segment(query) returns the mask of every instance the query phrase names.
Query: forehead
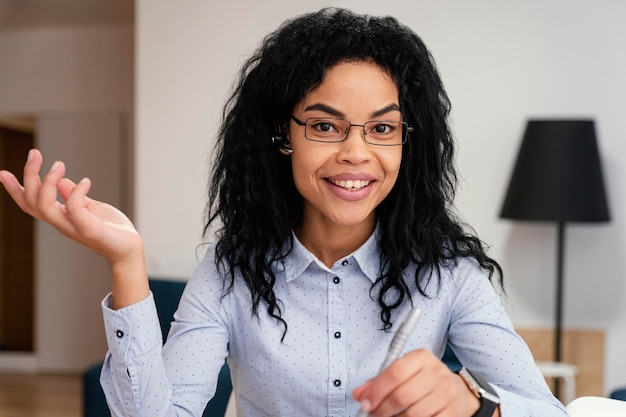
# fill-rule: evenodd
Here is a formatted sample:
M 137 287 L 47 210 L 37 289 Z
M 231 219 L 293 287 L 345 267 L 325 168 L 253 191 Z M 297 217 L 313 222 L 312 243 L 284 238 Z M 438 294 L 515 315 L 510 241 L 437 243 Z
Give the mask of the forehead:
M 311 108 L 319 108 L 319 104 L 323 104 L 346 114 L 352 111 L 357 112 L 374 112 L 390 105 L 399 103 L 397 86 L 390 75 L 383 69 L 375 63 L 367 61 L 350 61 L 336 64 L 327 70 L 321 82 L 317 86 L 307 93 L 303 99 L 296 107 L 296 111 L 306 111 Z

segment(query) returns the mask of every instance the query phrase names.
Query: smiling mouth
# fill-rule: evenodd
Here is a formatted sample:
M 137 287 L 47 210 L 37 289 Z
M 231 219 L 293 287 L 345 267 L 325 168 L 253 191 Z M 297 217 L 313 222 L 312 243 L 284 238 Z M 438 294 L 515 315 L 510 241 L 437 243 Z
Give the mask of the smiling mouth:
M 336 180 L 328 179 L 328 181 L 337 186 L 350 191 L 357 191 L 369 185 L 372 182 L 368 180 Z

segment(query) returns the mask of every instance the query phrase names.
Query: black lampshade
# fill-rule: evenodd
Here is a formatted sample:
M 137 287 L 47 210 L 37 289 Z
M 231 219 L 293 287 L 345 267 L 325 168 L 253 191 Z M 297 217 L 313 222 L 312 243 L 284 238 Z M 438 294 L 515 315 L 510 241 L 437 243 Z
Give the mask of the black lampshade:
M 609 215 L 601 166 L 597 145 L 593 120 L 530 120 L 527 125 L 500 215 L 503 218 L 522 220 L 571 222 L 601 222 L 609 220 Z

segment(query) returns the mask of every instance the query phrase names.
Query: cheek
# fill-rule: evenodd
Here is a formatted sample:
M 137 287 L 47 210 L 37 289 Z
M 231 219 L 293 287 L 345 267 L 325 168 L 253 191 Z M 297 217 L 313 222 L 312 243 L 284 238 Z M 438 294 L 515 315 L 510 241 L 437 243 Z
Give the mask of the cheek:
M 307 189 L 309 189 L 314 182 L 315 174 L 315 164 L 307 158 L 298 157 L 298 156 L 295 152 L 292 156 L 292 173 L 294 182 L 300 194 L 305 194 Z
M 396 156 L 392 158 L 388 158 L 384 160 L 380 160 L 381 165 L 384 172 L 385 177 L 384 182 L 380 185 L 384 185 L 381 189 L 384 195 L 384 199 L 389 194 L 397 182 L 400 172 L 401 158 Z
M 401 150 L 398 152 L 394 152 L 379 158 L 382 167 L 386 174 L 389 178 L 393 178 L 394 183 L 399 174 L 402 159 L 402 155 Z

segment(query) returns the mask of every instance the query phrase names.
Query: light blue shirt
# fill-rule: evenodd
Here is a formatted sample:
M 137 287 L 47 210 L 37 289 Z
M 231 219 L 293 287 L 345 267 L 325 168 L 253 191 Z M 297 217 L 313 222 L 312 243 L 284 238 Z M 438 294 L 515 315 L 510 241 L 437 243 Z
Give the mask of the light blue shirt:
M 350 396 L 353 389 L 375 376 L 384 358 L 394 332 L 383 332 L 377 302 L 370 298 L 370 289 L 379 272 L 377 242 L 374 234 L 362 247 L 329 269 L 296 240 L 293 251 L 276 270 L 277 280 L 273 287 L 289 330 L 281 343 L 283 327 L 268 315 L 263 303 L 256 318 L 252 313 L 250 294 L 245 284 L 236 281 L 233 291 L 222 299 L 222 282 L 216 269 L 212 246 L 187 284 L 165 346 L 161 347 L 161 332 L 152 296 L 134 305 L 115 311 L 110 309 L 110 295 L 102 303 L 109 349 L 102 372 L 101 381 L 113 416 L 201 416 L 205 405 L 215 392 L 218 374 L 226 357 L 230 366 L 238 416 L 355 416 L 360 406 Z M 501 399 L 502 417 L 565 416 L 565 409 L 551 394 L 526 345 L 516 333 L 487 277 L 471 259 L 458 259 L 456 266 L 444 270 L 440 289 L 434 276 L 427 287 L 428 298 L 413 290 L 413 303 L 423 311 L 404 352 L 425 347 L 441 357 L 448 341 L 463 365 L 482 374 L 496 389 Z M 412 307 L 406 304 L 395 313 L 393 323 L 399 323 Z M 413 277 L 414 265 L 406 271 L 408 278 Z

